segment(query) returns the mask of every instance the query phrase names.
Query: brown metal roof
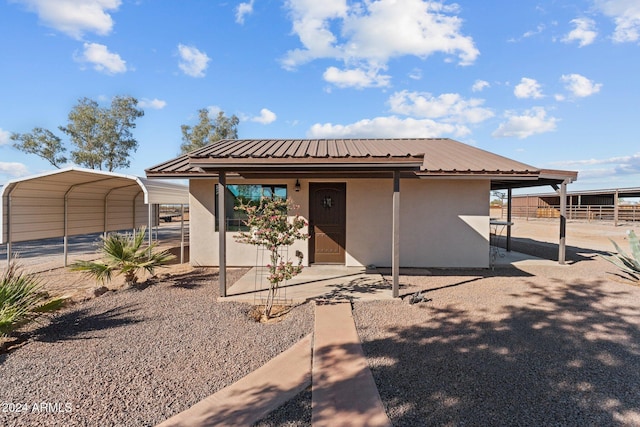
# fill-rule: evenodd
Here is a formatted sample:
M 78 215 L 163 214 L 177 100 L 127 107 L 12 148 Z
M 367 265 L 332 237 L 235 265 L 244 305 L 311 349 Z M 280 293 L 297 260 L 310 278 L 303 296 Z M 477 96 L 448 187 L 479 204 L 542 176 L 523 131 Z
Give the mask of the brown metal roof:
M 221 140 L 145 170 L 149 177 L 188 177 L 214 174 L 223 169 L 228 172 L 247 173 L 283 171 L 309 171 L 313 170 L 336 171 L 358 170 L 377 171 L 400 169 L 420 177 L 450 175 L 481 175 L 538 179 L 541 169 L 456 141 L 444 138 L 416 138 L 410 139 L 277 139 Z M 575 179 L 578 174 L 571 172 L 569 176 Z

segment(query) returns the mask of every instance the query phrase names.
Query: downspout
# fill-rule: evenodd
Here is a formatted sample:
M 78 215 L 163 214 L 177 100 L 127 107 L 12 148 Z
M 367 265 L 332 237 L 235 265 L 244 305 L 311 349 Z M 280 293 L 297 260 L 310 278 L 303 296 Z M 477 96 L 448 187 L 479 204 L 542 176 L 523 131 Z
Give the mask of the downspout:
M 10 266 L 12 257 L 12 239 L 11 218 L 12 214 L 11 210 L 12 204 L 12 194 L 14 190 L 19 186 L 17 182 L 11 189 L 8 194 L 7 201 L 7 268 Z

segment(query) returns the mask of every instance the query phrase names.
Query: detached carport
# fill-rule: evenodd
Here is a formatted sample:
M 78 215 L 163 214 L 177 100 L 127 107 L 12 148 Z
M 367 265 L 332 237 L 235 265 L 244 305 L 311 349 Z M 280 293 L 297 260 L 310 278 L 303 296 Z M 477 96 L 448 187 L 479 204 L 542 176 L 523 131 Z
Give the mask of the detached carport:
M 152 227 L 157 224 L 157 204 L 189 205 L 188 187 L 182 185 L 116 173 L 70 167 L 54 171 L 9 181 L 0 191 L 0 244 L 7 243 L 7 263 L 12 259 L 11 243 L 59 237 L 64 238 L 64 265 L 67 266 L 67 241 L 69 236 L 129 229 L 148 226 L 150 243 Z M 181 245 L 185 245 L 183 236 Z

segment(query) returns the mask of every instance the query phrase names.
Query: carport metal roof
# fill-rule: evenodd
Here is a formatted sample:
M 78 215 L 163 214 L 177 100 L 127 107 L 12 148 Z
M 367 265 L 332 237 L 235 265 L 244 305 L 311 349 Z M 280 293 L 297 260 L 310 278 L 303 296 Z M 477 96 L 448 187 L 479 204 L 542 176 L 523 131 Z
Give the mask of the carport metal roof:
M 8 253 L 12 242 L 58 237 L 65 237 L 65 264 L 66 262 L 66 236 L 118 230 L 149 224 L 151 229 L 151 205 L 164 204 L 177 204 L 184 205 L 189 203 L 188 187 L 180 184 L 116 173 L 71 167 L 12 180 L 0 189 L 0 243 L 8 243 Z M 146 213 L 143 204 L 149 205 Z

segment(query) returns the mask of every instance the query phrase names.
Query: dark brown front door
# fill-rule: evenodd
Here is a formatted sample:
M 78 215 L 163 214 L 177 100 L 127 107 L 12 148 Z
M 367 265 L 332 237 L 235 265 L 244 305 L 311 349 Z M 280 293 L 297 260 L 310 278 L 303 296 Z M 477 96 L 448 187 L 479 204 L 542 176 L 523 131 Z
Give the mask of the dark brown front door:
M 346 219 L 346 183 L 310 183 L 310 262 L 315 263 L 330 263 L 345 264 Z

